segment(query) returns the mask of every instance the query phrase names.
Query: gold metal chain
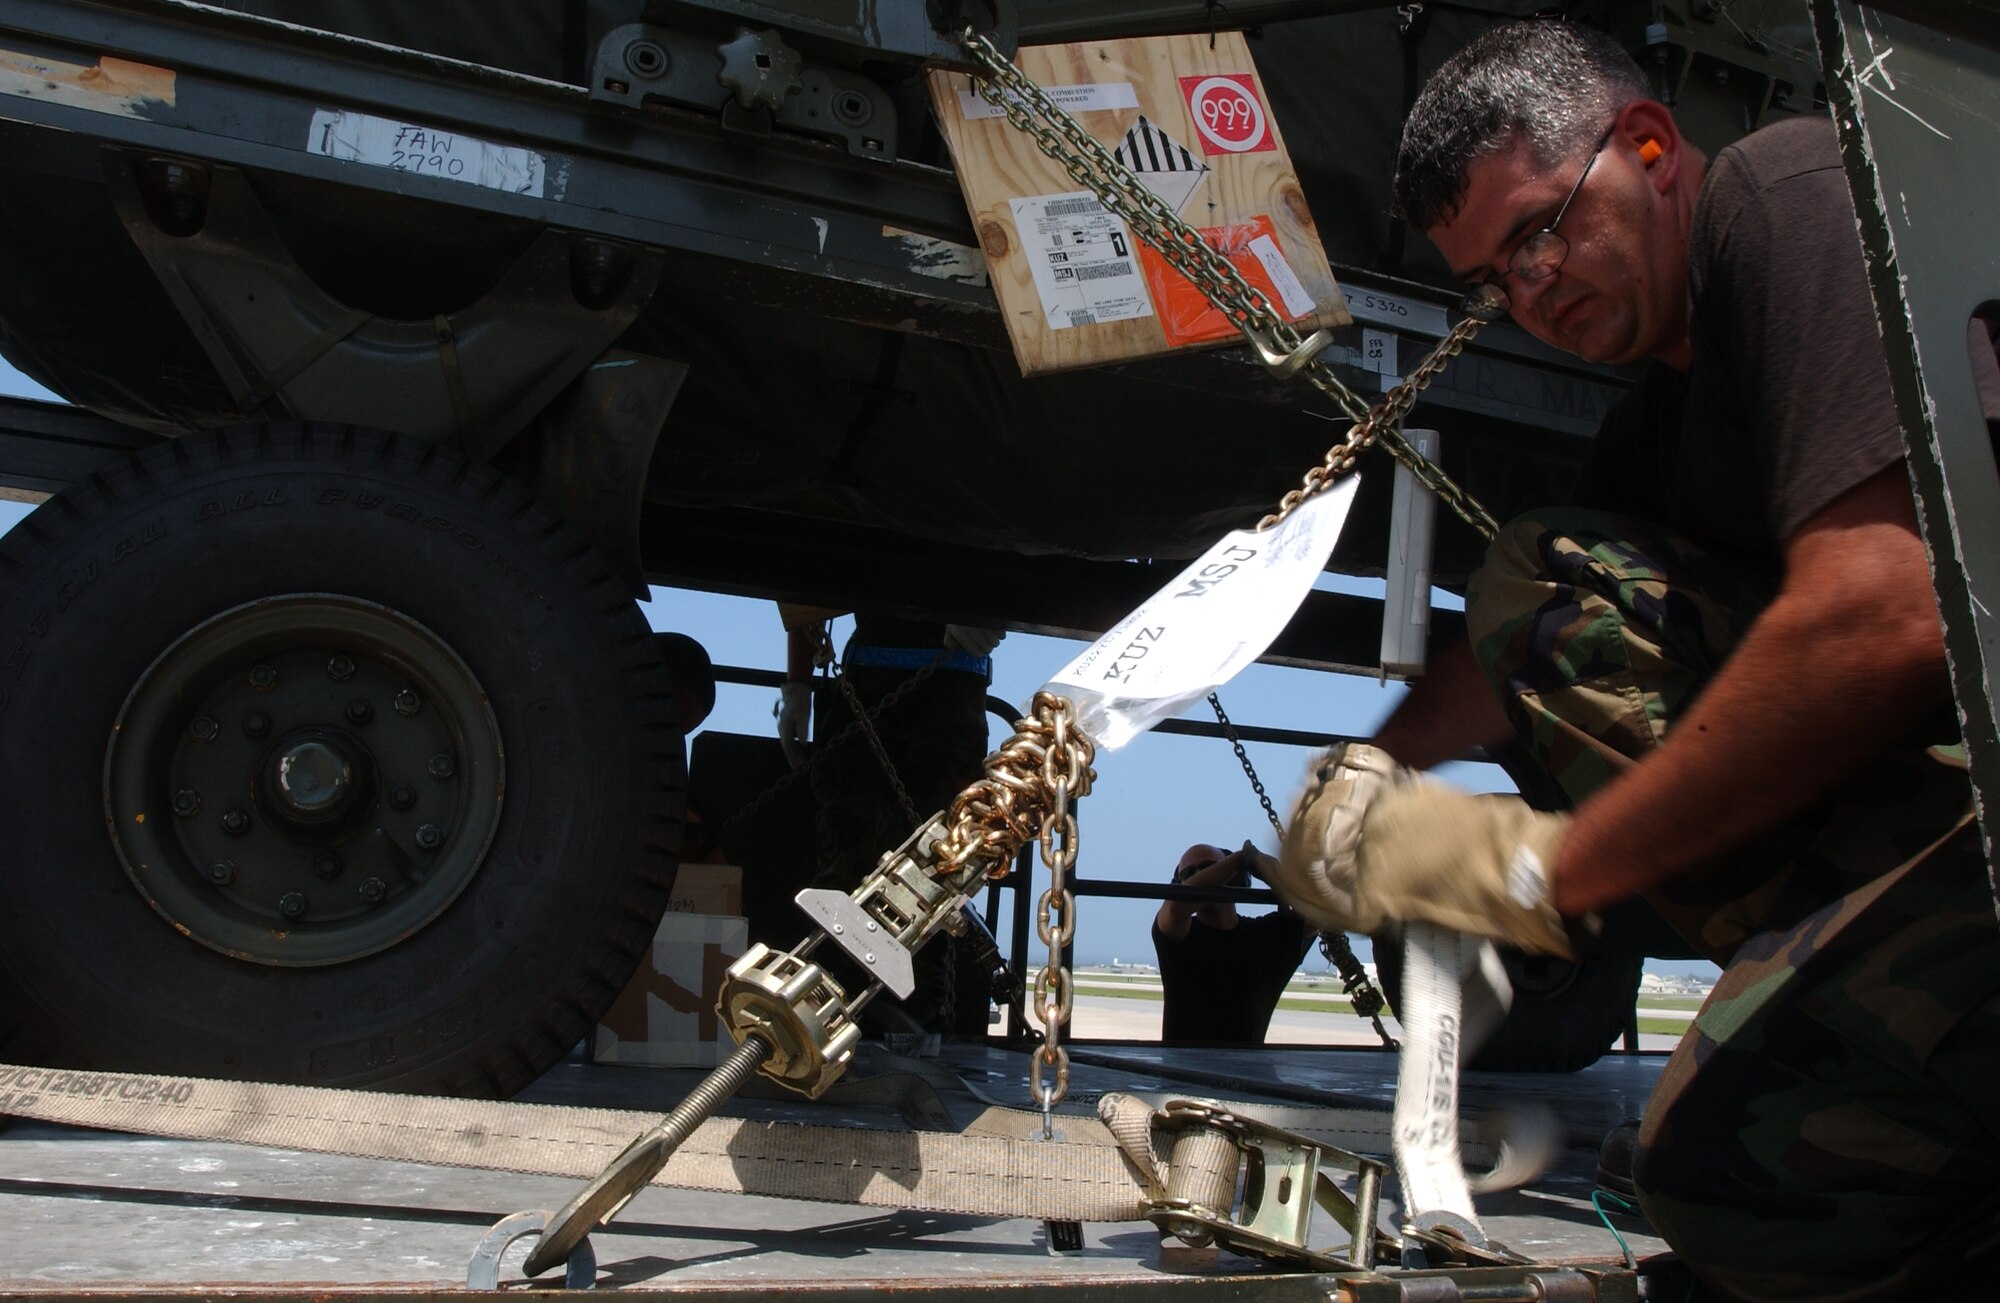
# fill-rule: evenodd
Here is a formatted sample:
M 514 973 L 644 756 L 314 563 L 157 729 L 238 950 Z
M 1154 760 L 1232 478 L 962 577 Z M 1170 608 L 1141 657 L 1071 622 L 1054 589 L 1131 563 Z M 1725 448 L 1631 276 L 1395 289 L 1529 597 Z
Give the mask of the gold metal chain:
M 968 28 L 960 39 L 969 58 L 983 71 L 978 92 L 1188 280 L 1243 333 L 1274 373 L 1299 377 L 1333 399 L 1353 422 L 1348 431 L 1257 526 L 1265 530 L 1352 469 L 1361 452 L 1378 442 L 1463 519 L 1491 539 L 1497 526 L 1481 505 L 1406 441 L 1397 427 L 1421 393 L 1463 349 L 1481 323 L 1466 317 L 1405 379 L 1371 407 L 1350 389 L 1318 354 L 1329 338 L 1324 331 L 1303 339 L 1262 293 L 983 36 Z M 1029 1086 L 1044 1115 L 1044 1135 L 1052 1134 L 1051 1111 L 1066 1096 L 1071 1068 L 1061 1039 L 1072 1014 L 1074 986 L 1065 958 L 1076 931 L 1076 907 L 1068 879 L 1080 846 L 1072 802 L 1091 791 L 1094 744 L 1076 725 L 1073 703 L 1042 691 L 1008 741 L 986 761 L 984 776 L 959 794 L 947 812 L 947 832 L 938 844 L 937 872 L 952 875 L 976 863 L 989 881 L 1005 878 L 1022 846 L 1036 840 L 1051 879 L 1037 906 L 1037 933 L 1047 952 L 1035 989 L 1035 1014 L 1044 1031 Z
M 1417 397 L 1461 351 L 1482 323 L 1469 317 L 1462 319 L 1404 381 L 1391 390 L 1363 420 L 1352 426 L 1344 439 L 1330 448 L 1321 463 L 1307 470 L 1298 487 L 1283 495 L 1276 510 L 1259 521 L 1258 530 L 1268 529 L 1286 518 L 1297 506 L 1352 470 L 1361 452 L 1377 443 L 1412 471 L 1418 480 L 1489 540 L 1497 533 L 1497 524 L 1484 508 L 1406 440 L 1398 426 Z
M 1352 468 L 1361 451 L 1378 442 L 1458 515 L 1489 539 L 1498 531 L 1495 521 L 1476 500 L 1407 442 L 1396 427 L 1423 390 L 1463 348 L 1481 324 L 1476 318 L 1463 318 L 1409 376 L 1371 408 L 1356 395 L 1318 353 L 1327 337 L 1322 333 L 1305 340 L 1240 272 L 1106 150 L 1104 146 L 983 36 L 968 28 L 960 37 L 969 59 L 982 70 L 978 92 L 1053 160 L 1186 278 L 1244 334 L 1270 367 L 1279 374 L 1297 376 L 1334 399 L 1355 424 L 1258 527 L 1267 528 Z
M 1046 691 L 1035 695 L 1026 718 L 1017 721 L 1013 735 L 985 761 L 985 775 L 955 797 L 946 815 L 946 832 L 937 845 L 939 874 L 954 875 L 977 861 L 990 881 L 1006 878 L 1016 855 L 1023 846 L 1042 837 L 1046 813 L 1053 810 L 1058 784 L 1071 800 L 1087 795 L 1094 779 L 1094 745 L 1075 723 L 1075 706 L 1067 699 Z
M 1067 1093 L 1071 1067 L 1061 1039 L 1072 1014 L 1073 984 L 1067 956 L 1076 931 L 1076 905 L 1068 880 L 1079 849 L 1077 820 L 1071 807 L 1069 777 L 1047 761 L 1044 776 L 1051 792 L 1051 815 L 1043 822 L 1039 839 L 1041 859 L 1049 871 L 1049 884 L 1037 901 L 1037 934 L 1045 949 L 1044 965 L 1036 983 L 1035 1000 L 1044 1038 L 1034 1055 L 1034 1070 L 1030 1079 L 1031 1093 L 1044 1112 L 1044 1138 L 1052 1138 L 1051 1110 Z M 1067 714 L 1057 717 L 1059 727 L 1069 721 Z M 1048 755 L 1051 761 L 1057 753 L 1053 747 Z
M 1034 1012 L 1043 1029 L 1043 1043 L 1035 1050 L 1031 1092 L 1044 1111 L 1045 1131 L 1050 1130 L 1049 1113 L 1067 1094 L 1070 1064 L 1061 1040 L 1073 1008 L 1073 985 L 1065 957 L 1076 931 L 1076 904 L 1068 880 L 1081 844 L 1072 802 L 1090 792 L 1094 779 L 1094 743 L 1076 724 L 1074 703 L 1053 693 L 1040 691 L 1006 743 L 986 760 L 984 776 L 958 794 L 946 814 L 946 832 L 937 845 L 937 873 L 948 875 L 982 864 L 985 877 L 996 882 L 1008 874 L 1020 849 L 1034 840 L 1051 879 L 1037 906 L 1037 933 L 1047 952 L 1035 987 Z

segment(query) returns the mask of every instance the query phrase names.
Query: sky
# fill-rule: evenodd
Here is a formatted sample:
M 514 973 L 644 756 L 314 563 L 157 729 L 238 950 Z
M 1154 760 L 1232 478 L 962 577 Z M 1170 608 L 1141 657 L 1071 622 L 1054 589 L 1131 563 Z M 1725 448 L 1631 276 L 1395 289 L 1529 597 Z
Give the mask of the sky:
M 1184 848 L 1199 841 L 1234 847 L 1247 839 L 1272 852 L 1277 839 L 1226 741 L 1150 733 L 1117 752 L 1099 753 L 1095 790 L 1079 805 L 1080 875 L 1137 882 L 1166 881 Z M 1368 734 L 1407 691 L 1402 685 L 1363 677 L 1256 664 L 1220 691 L 1221 700 L 1234 722 L 1334 734 Z M 684 632 L 704 643 L 714 663 L 776 670 L 784 668 L 784 634 L 770 602 L 658 586 L 642 608 L 654 629 Z M 1078 963 L 1153 962 L 1149 928 L 1154 903 L 1093 898 L 1079 904 L 1076 949 Z M 1079 641 L 1012 633 L 996 651 L 993 694 L 1019 705 L 1084 647 Z M 702 727 L 740 733 L 770 733 L 776 690 L 720 684 L 715 710 Z M 1284 818 L 1300 785 L 1311 753 L 1303 748 L 1251 742 L 1246 748 Z M 1446 765 L 1439 775 L 1473 790 L 1513 790 L 1504 775 L 1492 765 Z M 0 393 L 55 401 L 55 397 L 0 362 Z M 1327 575 L 1320 586 L 1379 597 L 1381 582 Z M 0 533 L 13 526 L 31 507 L 0 500 Z M 844 646 L 852 621 L 836 623 L 835 646 Z M 1652 971 L 1681 972 L 1688 965 L 1652 962 Z M 1006 728 L 992 718 L 992 742 L 1005 740 Z M 1213 720 L 1204 703 L 1187 717 Z M 1435 593 L 1440 605 L 1457 606 L 1455 596 Z M 1370 957 L 1366 939 L 1356 938 L 1357 953 Z M 1315 952 L 1305 967 L 1325 967 Z

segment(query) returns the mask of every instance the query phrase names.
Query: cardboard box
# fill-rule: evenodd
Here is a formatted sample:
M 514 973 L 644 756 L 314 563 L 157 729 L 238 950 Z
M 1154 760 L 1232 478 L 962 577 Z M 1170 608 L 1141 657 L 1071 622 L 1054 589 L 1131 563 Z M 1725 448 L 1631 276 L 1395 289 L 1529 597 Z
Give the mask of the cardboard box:
M 748 948 L 748 922 L 740 916 L 741 870 L 734 866 L 686 865 L 681 868 L 669 908 L 656 932 L 650 952 L 595 1030 L 592 1059 L 599 1063 L 713 1068 L 735 1046 L 718 1019 L 714 1007 L 727 968 Z
M 742 869 L 734 865 L 683 864 L 678 871 L 667 912 L 732 916 L 742 914 Z

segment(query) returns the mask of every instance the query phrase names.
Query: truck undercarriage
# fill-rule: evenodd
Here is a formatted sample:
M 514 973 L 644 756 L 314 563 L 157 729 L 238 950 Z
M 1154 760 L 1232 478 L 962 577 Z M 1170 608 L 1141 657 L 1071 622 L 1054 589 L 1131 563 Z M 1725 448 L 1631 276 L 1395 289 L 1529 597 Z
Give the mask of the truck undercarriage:
M 927 21 L 860 34 L 774 4 L 515 5 L 474 33 L 370 4 L 204 6 L 163 0 L 17 0 L 0 19 L 0 353 L 78 406 L 6 403 L 0 475 L 17 492 L 64 495 L 8 538 L 1 720 L 22 862 L 76 867 L 0 882 L 17 1044 L 66 1062 L 136 1053 L 157 1068 L 504 1094 L 556 1060 L 619 989 L 672 882 L 684 779 L 670 688 L 627 596 L 650 582 L 1070 635 L 1100 633 L 1220 531 L 1256 515 L 1320 455 L 1336 426 L 1237 350 L 1022 382 L 1014 369 L 955 177 L 922 110 L 918 67 L 954 55 Z M 1336 340 L 1357 388 L 1403 373 L 1443 334 L 1455 293 L 1427 252 L 1386 218 L 1388 161 L 1411 77 L 1513 4 L 1409 18 L 1372 4 L 1232 5 L 1262 30 L 1253 47 L 1356 324 Z M 1564 495 L 1598 419 L 1631 377 L 1575 363 L 1503 324 L 1485 329 L 1412 418 L 1443 432 L 1444 467 L 1498 515 Z M 1817 67 L 1803 10 L 1631 3 L 1588 14 L 1639 49 L 1694 134 L 1715 145 L 1775 114 L 1813 111 Z M 717 53 L 745 22 L 801 49 L 820 89 L 772 112 L 672 71 Z M 497 183 L 341 155 L 321 127 L 336 112 L 470 140 L 503 170 Z M 1267 660 L 1374 672 L 1381 602 L 1316 592 Z M 1048 2 L 987 15 L 1021 41 L 1202 28 L 1204 5 Z M 1387 475 L 1369 477 L 1333 569 L 1381 573 L 1389 499 Z M 1435 579 L 1452 588 L 1478 560 L 1478 536 L 1450 519 L 1438 529 Z M 274 766 L 328 758 L 344 776 L 326 793 L 274 787 Z

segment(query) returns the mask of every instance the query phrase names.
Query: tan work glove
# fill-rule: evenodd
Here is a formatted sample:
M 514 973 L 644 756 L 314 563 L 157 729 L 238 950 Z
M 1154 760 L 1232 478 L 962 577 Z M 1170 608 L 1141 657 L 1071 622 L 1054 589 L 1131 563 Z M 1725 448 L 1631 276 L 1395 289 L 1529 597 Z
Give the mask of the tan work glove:
M 1342 932 L 1367 929 L 1357 921 L 1356 862 L 1363 817 L 1372 802 L 1392 788 L 1413 782 L 1415 774 L 1399 765 L 1386 751 L 1367 743 L 1343 743 L 1318 756 L 1309 771 L 1307 785 L 1295 803 L 1276 866 L 1267 866 L 1267 881 L 1293 910 L 1321 929 Z
M 1371 933 L 1390 921 L 1425 921 L 1463 933 L 1494 938 L 1530 951 L 1569 957 L 1572 953 L 1562 920 L 1548 901 L 1547 871 L 1568 828 L 1569 816 L 1536 811 L 1514 796 L 1472 795 L 1425 778 L 1384 793 L 1365 810 L 1359 832 L 1353 892 L 1354 927 Z

